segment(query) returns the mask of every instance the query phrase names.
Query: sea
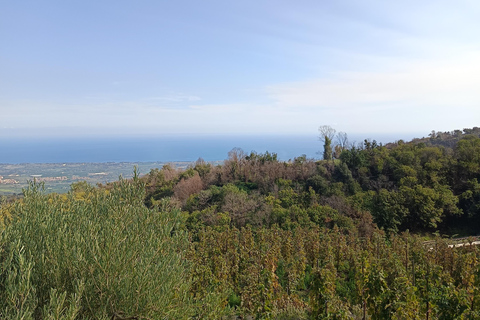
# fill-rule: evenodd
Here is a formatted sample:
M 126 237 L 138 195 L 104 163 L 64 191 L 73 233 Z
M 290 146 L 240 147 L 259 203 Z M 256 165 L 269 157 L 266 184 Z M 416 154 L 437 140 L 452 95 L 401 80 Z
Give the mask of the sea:
M 21 163 L 72 163 L 131 162 L 160 162 L 195 161 L 200 158 L 206 161 L 219 161 L 227 159 L 229 151 L 238 147 L 248 154 L 253 151 L 259 153 L 272 152 L 277 153 L 279 159 L 286 161 L 304 155 L 311 159 L 321 159 L 322 144 L 316 135 L 259 135 L 255 136 L 187 135 L 170 136 L 144 137 L 86 137 L 14 138 L 0 137 L 0 163 L 16 164 Z M 410 139 L 414 136 L 393 134 L 385 135 L 359 135 L 350 136 L 350 141 L 362 141 L 366 139 L 374 139 L 379 142 L 386 143 L 402 139 Z

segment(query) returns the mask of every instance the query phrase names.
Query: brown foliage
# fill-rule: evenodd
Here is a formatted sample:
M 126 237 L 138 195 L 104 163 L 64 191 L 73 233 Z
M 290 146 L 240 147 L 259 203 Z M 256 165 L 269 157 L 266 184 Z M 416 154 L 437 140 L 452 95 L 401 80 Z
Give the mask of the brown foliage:
M 252 214 L 256 211 L 258 204 L 255 200 L 249 198 L 246 193 L 227 193 L 225 196 L 223 205 L 222 206 L 222 211 L 229 213 L 233 223 L 239 227 L 245 226 L 245 224 L 249 214 Z
M 174 188 L 174 194 L 175 198 L 179 199 L 182 203 L 186 201 L 190 195 L 197 193 L 203 190 L 204 185 L 198 173 L 196 172 L 194 176 L 189 178 L 180 180 Z

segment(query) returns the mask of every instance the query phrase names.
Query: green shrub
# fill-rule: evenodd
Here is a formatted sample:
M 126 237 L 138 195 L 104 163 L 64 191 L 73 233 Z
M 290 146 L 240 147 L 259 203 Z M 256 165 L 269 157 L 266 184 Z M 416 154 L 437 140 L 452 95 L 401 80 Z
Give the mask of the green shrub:
M 24 200 L 16 202 L 12 209 L 13 220 L 6 228 L 0 239 L 0 319 L 118 319 L 122 317 L 136 317 L 140 319 L 174 319 L 187 318 L 194 312 L 189 297 L 189 267 L 185 259 L 188 243 L 187 235 L 180 230 L 181 214 L 176 210 L 150 210 L 143 205 L 144 187 L 136 178 L 133 182 L 121 180 L 110 190 L 94 189 L 80 196 L 73 191 L 66 195 L 43 195 L 41 185 L 33 183 L 25 192 Z
M 228 305 L 232 308 L 239 307 L 241 304 L 241 298 L 233 292 L 229 295 L 228 300 Z

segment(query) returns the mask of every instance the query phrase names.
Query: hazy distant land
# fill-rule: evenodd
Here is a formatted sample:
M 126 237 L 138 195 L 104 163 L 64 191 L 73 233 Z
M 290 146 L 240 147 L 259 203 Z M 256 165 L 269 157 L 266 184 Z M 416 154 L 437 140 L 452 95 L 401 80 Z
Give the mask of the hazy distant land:
M 56 192 L 60 193 L 69 191 L 71 183 L 82 181 L 86 181 L 93 186 L 99 183 L 104 183 L 118 180 L 120 175 L 125 178 L 132 178 L 134 167 L 137 166 L 141 175 L 146 174 L 153 168 L 161 168 L 167 162 L 121 162 L 117 163 L 111 162 L 109 163 L 35 163 L 13 164 L 0 164 L 0 195 L 10 195 L 22 193 L 22 188 L 25 188 L 30 180 L 44 181 L 46 192 Z M 192 162 L 169 162 L 177 168 L 186 168 Z

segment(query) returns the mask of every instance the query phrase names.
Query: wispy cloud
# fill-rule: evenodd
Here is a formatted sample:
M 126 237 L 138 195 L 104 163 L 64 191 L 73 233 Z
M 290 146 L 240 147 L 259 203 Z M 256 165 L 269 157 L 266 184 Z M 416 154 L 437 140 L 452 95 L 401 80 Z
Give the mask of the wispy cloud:
M 91 11 L 72 14 L 69 5 L 26 9 L 11 1 L 12 12 L 29 12 L 60 31 L 70 22 L 70 33 L 56 34 L 32 24 L 27 15 L 11 14 L 15 18 L 6 25 L 13 29 L 20 23 L 25 26 L 14 40 L 9 32 L 1 34 L 9 44 L 1 58 L 0 127 L 34 128 L 41 127 L 116 128 L 120 131 L 240 133 L 251 132 L 315 132 L 320 124 L 330 124 L 345 132 L 450 130 L 463 126 L 477 125 L 480 120 L 480 45 L 478 41 L 480 6 L 473 0 L 437 0 L 392 2 L 376 0 L 331 2 L 305 1 L 300 4 L 282 1 L 275 4 L 248 0 L 244 2 L 223 2 L 219 5 L 190 1 L 186 12 L 183 4 L 172 4 L 173 11 L 168 14 L 157 6 L 158 14 L 147 15 L 153 11 L 150 5 L 139 5 L 138 9 L 146 14 L 133 14 L 128 6 L 115 4 L 121 15 L 111 17 L 107 27 L 104 20 L 91 19 Z M 49 15 L 63 7 L 64 14 Z M 76 48 L 85 54 L 68 54 Z M 91 29 L 85 29 L 84 21 L 90 21 Z M 34 50 L 24 44 L 37 45 Z M 42 15 L 31 10 L 44 10 Z
M 202 100 L 200 97 L 191 95 L 169 95 L 165 96 L 162 96 L 146 98 L 145 100 L 151 101 L 166 102 L 194 102 Z
M 468 108 L 479 105 L 480 99 L 478 92 L 480 85 L 480 50 L 450 60 L 422 61 L 411 62 L 399 68 L 395 67 L 383 72 L 346 72 L 333 74 L 326 78 L 297 82 L 272 85 L 266 88 L 266 92 L 275 104 L 280 107 L 313 107 L 343 109 L 354 109 L 359 107 L 383 105 L 402 105 L 402 107 L 434 106 L 458 106 Z
M 480 97 L 477 92 L 480 87 L 480 51 L 472 50 L 446 58 L 423 61 L 391 60 L 391 66 L 382 71 L 372 72 L 338 72 L 305 81 L 272 84 L 263 88 L 263 95 L 247 102 L 217 103 L 206 101 L 195 95 L 177 94 L 150 97 L 126 101 L 107 101 L 100 99 L 88 99 L 72 104 L 68 104 L 34 101 L 20 101 L 6 109 L 0 124 L 6 126 L 15 123 L 26 127 L 63 125 L 68 126 L 103 127 L 120 127 L 161 132 L 202 132 L 206 133 L 225 132 L 237 133 L 252 132 L 313 132 L 321 124 L 338 125 L 340 130 L 353 132 L 390 131 L 403 132 L 452 129 L 452 123 L 461 123 L 465 126 L 477 125 L 480 118 Z

